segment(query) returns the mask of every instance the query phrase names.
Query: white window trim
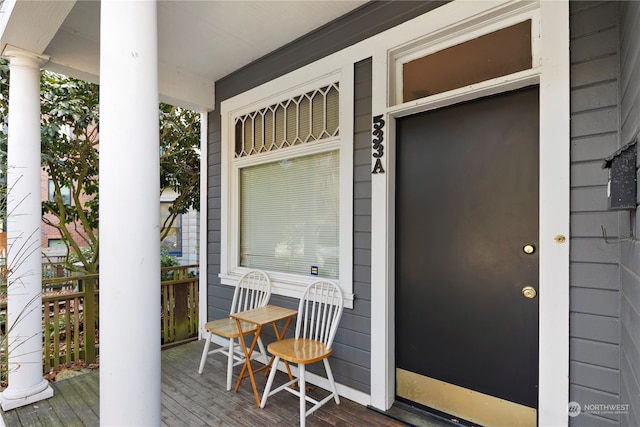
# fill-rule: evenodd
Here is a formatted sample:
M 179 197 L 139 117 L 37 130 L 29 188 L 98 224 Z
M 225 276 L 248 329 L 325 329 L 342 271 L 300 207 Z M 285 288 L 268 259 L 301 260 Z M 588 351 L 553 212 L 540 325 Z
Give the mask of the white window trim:
M 219 275 L 222 284 L 234 286 L 247 268 L 239 267 L 239 168 L 286 158 L 297 157 L 330 151 L 339 150 L 340 174 L 340 193 L 339 278 L 335 279 L 345 295 L 345 307 L 352 308 L 354 299 L 352 273 L 353 269 L 353 74 L 353 63 L 342 64 L 338 57 L 328 61 L 318 61 L 313 68 L 307 66 L 222 102 L 221 106 L 222 132 L 221 161 L 221 225 L 221 270 Z M 325 86 L 339 82 L 339 136 L 235 159 L 235 119 L 246 114 Z M 307 285 L 321 278 L 317 276 L 307 276 L 267 271 L 272 281 L 272 294 L 299 298 Z

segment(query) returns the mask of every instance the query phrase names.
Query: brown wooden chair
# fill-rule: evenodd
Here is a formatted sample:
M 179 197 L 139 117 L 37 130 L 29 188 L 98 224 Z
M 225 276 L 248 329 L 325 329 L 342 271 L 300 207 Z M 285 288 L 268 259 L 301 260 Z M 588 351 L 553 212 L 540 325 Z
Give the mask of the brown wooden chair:
M 340 403 L 328 358 L 332 353 L 332 345 L 343 309 L 343 296 L 341 291 L 335 283 L 328 281 L 318 281 L 307 287 L 299 303 L 295 334 L 295 338 L 281 340 L 271 343 L 268 347 L 268 351 L 275 357 L 261 402 L 261 409 L 265 406 L 268 397 L 283 390 L 299 396 L 300 406 L 300 425 L 304 427 L 306 416 L 314 412 L 332 398 L 336 401 L 336 405 Z M 305 376 L 306 365 L 320 361 L 323 362 L 331 390 L 331 394 L 319 401 L 306 395 Z M 270 391 L 277 369 L 278 363 L 281 359 L 286 362 L 298 364 L 298 377 Z M 313 405 L 310 409 L 306 410 L 307 401 Z M 298 382 L 297 390 L 291 386 Z
M 227 356 L 227 390 L 231 390 L 233 367 L 244 363 L 244 354 L 240 345 L 236 345 L 235 341 L 239 338 L 240 334 L 238 330 L 236 320 L 227 317 L 222 319 L 214 320 L 206 323 L 204 327 L 207 333 L 198 373 L 202 374 L 207 356 L 219 352 Z M 271 293 L 271 281 L 265 272 L 257 270 L 252 270 L 243 275 L 236 285 L 230 310 L 230 314 L 265 306 L 269 301 Z M 229 339 L 228 345 L 209 351 L 210 343 L 214 334 Z M 258 326 L 243 321 L 242 328 L 245 334 L 256 330 Z M 267 355 L 260 337 L 258 343 L 264 363 L 268 363 Z

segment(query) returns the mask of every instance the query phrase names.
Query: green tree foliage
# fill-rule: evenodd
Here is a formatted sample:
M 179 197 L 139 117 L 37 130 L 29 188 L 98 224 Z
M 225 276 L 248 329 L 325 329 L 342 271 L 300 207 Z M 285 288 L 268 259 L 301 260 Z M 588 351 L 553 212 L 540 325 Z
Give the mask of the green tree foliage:
M 178 215 L 187 213 L 189 209 L 199 210 L 200 198 L 200 116 L 197 112 L 166 104 L 160 103 L 160 185 L 161 193 L 168 189 L 174 190 L 178 196 L 169 208 L 170 214 L 161 226 L 161 241 L 165 238 Z
M 43 222 L 59 230 L 63 241 L 75 262 L 74 269 L 90 273 L 98 272 L 99 183 L 98 178 L 99 146 L 99 87 L 94 84 L 45 71 L 41 75 L 41 124 L 42 168 L 49 174 L 55 188 L 53 200 L 44 200 L 42 208 Z M 194 112 L 165 104 L 159 104 L 161 192 L 172 188 L 178 195 L 169 210 L 171 214 L 162 226 L 161 235 L 162 240 L 177 216 L 185 213 L 190 209 L 199 209 L 199 171 L 200 115 Z M 0 135 L 0 219 L 6 219 L 6 166 L 9 69 L 6 60 L 0 58 L 0 121 L 3 125 Z M 77 241 L 73 235 L 80 236 Z
M 41 139 L 42 167 L 48 174 L 55 188 L 53 200 L 43 200 L 43 222 L 58 230 L 69 253 L 74 253 L 82 266 L 81 270 L 96 274 L 98 266 L 98 238 L 97 231 L 99 223 L 98 170 L 98 151 L 99 89 L 97 85 L 44 71 L 41 75 Z M 63 189 L 68 189 L 71 198 L 65 200 Z M 82 247 L 89 247 L 91 251 L 81 251 Z M 79 238 L 74 240 L 73 231 Z
M 7 188 L 7 176 L 6 172 L 7 156 L 7 141 L 6 136 L 8 132 L 7 126 L 8 124 L 8 77 L 9 73 L 7 61 L 0 58 L 0 145 L 0 176 L 0 222 L 4 223 L 7 218 L 6 202 Z

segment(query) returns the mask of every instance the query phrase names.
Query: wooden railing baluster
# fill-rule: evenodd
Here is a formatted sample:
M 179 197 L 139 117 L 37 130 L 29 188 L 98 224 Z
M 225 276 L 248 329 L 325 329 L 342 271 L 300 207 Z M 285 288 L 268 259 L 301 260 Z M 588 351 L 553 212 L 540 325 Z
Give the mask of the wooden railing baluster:
M 79 346 L 80 340 L 80 300 L 77 296 L 73 300 L 73 306 L 74 308 L 73 313 L 74 317 L 73 338 L 73 352 L 74 360 L 80 360 L 80 344 Z
M 51 341 L 51 337 L 48 332 L 49 328 L 50 310 L 50 303 L 47 301 L 43 303 L 44 308 L 43 319 L 43 342 L 44 340 L 43 346 L 44 354 L 45 354 L 43 366 L 44 373 L 48 373 L 51 369 L 53 365 L 50 356 Z
M 98 274 L 92 275 L 43 278 L 43 373 L 47 374 L 64 366 L 69 367 L 82 360 L 86 365 L 96 363 L 99 355 L 99 341 L 98 337 L 99 321 L 99 305 Z M 162 269 L 164 280 L 160 283 L 161 301 L 162 299 L 160 326 L 162 330 L 162 347 L 196 339 L 198 334 L 198 282 L 197 265 L 167 267 Z M 6 327 L 0 324 L 0 377 L 6 380 Z M 0 314 L 6 314 L 6 299 L 1 299 L 0 304 Z M 126 353 L 123 353 L 123 363 L 126 363 Z M 61 338 L 63 331 L 65 335 Z

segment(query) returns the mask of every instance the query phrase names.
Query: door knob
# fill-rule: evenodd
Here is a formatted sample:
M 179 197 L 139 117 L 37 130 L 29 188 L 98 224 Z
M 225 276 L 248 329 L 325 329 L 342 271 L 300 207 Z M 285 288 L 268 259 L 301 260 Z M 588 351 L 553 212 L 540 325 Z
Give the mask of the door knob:
M 527 254 L 531 254 L 535 252 L 535 246 L 530 244 L 528 244 L 523 247 L 523 251 Z
M 535 289 L 531 286 L 524 286 L 526 287 L 522 288 L 522 293 L 525 298 L 532 299 L 536 297 L 537 293 Z

